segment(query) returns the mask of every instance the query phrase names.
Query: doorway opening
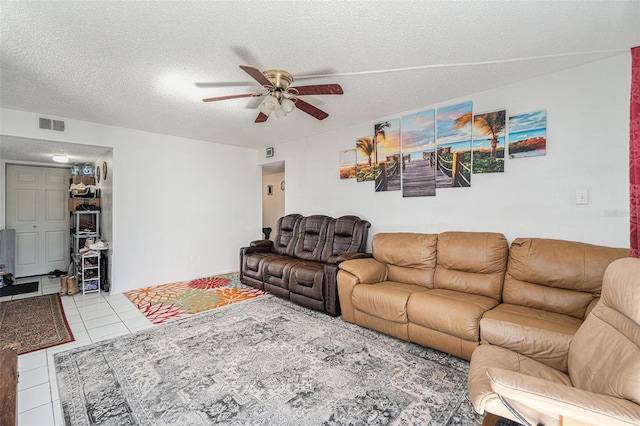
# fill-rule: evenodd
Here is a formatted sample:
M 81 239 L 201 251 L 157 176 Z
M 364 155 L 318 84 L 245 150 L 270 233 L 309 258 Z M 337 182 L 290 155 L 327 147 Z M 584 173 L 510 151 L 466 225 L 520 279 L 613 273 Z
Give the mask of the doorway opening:
M 56 277 L 71 274 L 72 228 L 72 215 L 77 203 L 92 206 L 101 206 L 100 225 L 100 239 L 111 241 L 113 236 L 112 217 L 112 202 L 113 188 L 112 181 L 113 149 L 109 147 L 0 135 L 0 173 L 3 177 L 0 187 L 0 230 L 12 232 L 11 249 L 9 255 L 0 248 L 0 264 L 5 264 L 5 271 L 11 274 L 17 285 L 26 280 L 55 281 Z M 82 183 L 89 188 L 83 199 L 76 199 L 80 191 L 71 195 L 72 183 Z M 113 285 L 112 276 L 113 263 L 104 262 L 109 271 L 105 275 L 105 291 Z M 73 168 L 82 170 L 82 179 L 91 175 L 92 182 L 73 182 Z M 63 154 L 70 158 L 67 164 L 54 163 L 52 156 Z M 105 254 L 110 261 L 112 250 L 105 250 Z
M 274 162 L 262 165 L 262 216 L 263 238 L 268 239 L 272 238 L 275 231 L 277 222 L 280 217 L 284 216 L 285 208 L 285 161 Z

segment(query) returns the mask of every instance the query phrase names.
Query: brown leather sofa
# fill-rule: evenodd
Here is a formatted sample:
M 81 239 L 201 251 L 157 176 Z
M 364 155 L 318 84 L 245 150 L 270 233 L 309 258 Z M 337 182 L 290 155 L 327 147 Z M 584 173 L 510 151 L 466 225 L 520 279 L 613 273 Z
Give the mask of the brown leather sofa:
M 603 280 L 601 298 L 569 341 L 568 351 L 563 351 L 565 360 L 557 360 L 554 364 L 568 368 L 557 368 L 510 349 L 493 345 L 482 345 L 476 349 L 471 358 L 469 380 L 469 393 L 477 413 L 489 412 L 525 424 L 552 426 L 564 424 L 627 426 L 640 424 L 640 259 L 626 258 L 614 261 L 607 267 Z M 585 280 L 581 287 L 590 293 L 595 277 L 584 276 Z M 561 271 L 555 271 L 561 278 L 560 282 L 565 284 L 567 276 Z
M 274 240 L 260 240 L 251 242 L 249 247 L 240 248 L 240 279 L 244 283 L 269 292 L 303 306 L 335 316 L 340 314 L 336 278 L 339 263 L 345 260 L 370 256 L 365 250 L 370 223 L 356 216 L 344 216 L 337 218 L 321 215 L 316 215 L 305 217 L 298 214 L 291 214 L 278 219 Z
M 628 250 L 565 241 L 530 238 L 515 239 L 510 250 L 503 234 L 472 232 L 447 232 L 439 234 L 418 234 L 400 233 L 375 235 L 372 244 L 373 258 L 351 260 L 340 264 L 337 279 L 343 319 L 406 340 L 434 348 L 468 360 L 481 342 L 499 345 L 536 357 L 547 364 L 562 367 L 561 354 L 566 354 L 567 344 L 598 297 L 604 270 L 612 260 L 630 255 Z
M 499 304 L 508 255 L 508 242 L 502 234 L 479 232 L 446 232 L 441 234 L 414 234 L 410 233 L 376 234 L 372 240 L 373 258 L 353 260 L 341 263 L 338 275 L 338 287 L 343 319 L 402 339 L 434 348 L 468 360 L 479 343 L 479 322 L 485 312 Z

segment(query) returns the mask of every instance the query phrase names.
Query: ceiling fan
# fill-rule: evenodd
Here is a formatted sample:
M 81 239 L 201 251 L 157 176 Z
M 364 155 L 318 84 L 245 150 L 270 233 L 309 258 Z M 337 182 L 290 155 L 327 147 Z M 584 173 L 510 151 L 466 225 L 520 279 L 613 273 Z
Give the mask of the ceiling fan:
M 261 71 L 257 68 L 241 65 L 240 68 L 262 85 L 266 92 L 224 96 L 203 99 L 204 102 L 209 102 L 248 97 L 265 97 L 260 107 L 260 112 L 255 120 L 256 123 L 266 122 L 272 113 L 277 117 L 283 117 L 297 108 L 319 120 L 327 118 L 329 114 L 297 97 L 307 95 L 340 95 L 344 92 L 339 84 L 327 84 L 300 86 L 294 87 L 290 86 L 294 80 L 291 74 L 283 70 L 275 69 Z

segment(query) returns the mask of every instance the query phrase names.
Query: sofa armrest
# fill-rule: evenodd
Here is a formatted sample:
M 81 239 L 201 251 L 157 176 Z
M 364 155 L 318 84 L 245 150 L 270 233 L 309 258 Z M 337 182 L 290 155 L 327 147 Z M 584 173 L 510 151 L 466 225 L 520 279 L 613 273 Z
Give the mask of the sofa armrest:
M 358 283 L 369 284 L 386 281 L 388 272 L 386 265 L 372 258 L 366 258 L 362 259 L 355 259 L 342 262 L 339 266 L 340 270 L 345 271 L 353 275 L 357 278 Z
M 354 288 L 361 284 L 373 284 L 379 282 L 385 281 L 387 277 L 387 268 L 385 264 L 379 262 L 372 258 L 367 258 L 363 259 L 355 259 L 342 262 L 338 265 L 339 270 L 337 276 L 337 288 L 343 321 L 355 323 L 355 311 L 352 302 L 352 296 Z
M 271 240 L 266 240 L 262 239 L 264 240 L 257 240 L 253 241 L 248 245 L 251 247 L 268 247 L 269 249 L 272 247 L 273 243 Z
M 515 401 L 533 409 L 548 413 L 556 413 L 561 416 L 591 424 L 605 424 L 613 426 L 627 426 L 640 424 L 640 406 L 628 400 L 595 393 L 515 372 L 497 368 L 488 368 L 487 373 L 491 388 L 505 399 Z

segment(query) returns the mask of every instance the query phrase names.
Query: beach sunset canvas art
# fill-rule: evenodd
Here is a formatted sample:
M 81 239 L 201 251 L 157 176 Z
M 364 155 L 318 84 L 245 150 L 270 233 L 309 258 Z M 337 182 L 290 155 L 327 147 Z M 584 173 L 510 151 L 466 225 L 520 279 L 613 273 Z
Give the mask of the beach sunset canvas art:
M 437 142 L 436 147 L 437 165 L 436 188 L 467 187 L 471 186 L 471 153 L 472 131 L 472 114 L 473 102 L 466 102 L 442 108 L 437 109 Z
M 509 117 L 509 158 L 517 158 L 537 156 L 542 156 L 546 155 L 546 138 L 547 116 L 546 110 L 541 110 Z
M 375 180 L 375 173 L 376 165 L 374 161 L 376 151 L 373 136 L 367 136 L 356 139 L 356 176 L 357 182 L 371 181 Z
M 473 127 L 473 173 L 483 173 L 504 172 L 505 138 L 506 114 L 505 110 L 498 111 L 475 115 Z
M 374 125 L 374 144 L 376 148 L 376 162 L 378 166 L 376 170 L 376 179 L 375 192 L 400 190 L 400 171 L 399 167 L 400 159 L 400 119 L 395 119 L 379 123 Z
M 356 149 L 339 150 L 340 179 L 352 179 L 356 178 Z
M 435 109 L 422 112 L 401 118 L 401 128 L 402 164 L 401 168 L 402 182 L 402 197 L 436 196 L 436 169 L 435 146 Z

